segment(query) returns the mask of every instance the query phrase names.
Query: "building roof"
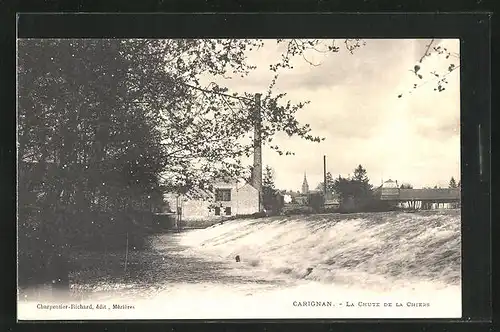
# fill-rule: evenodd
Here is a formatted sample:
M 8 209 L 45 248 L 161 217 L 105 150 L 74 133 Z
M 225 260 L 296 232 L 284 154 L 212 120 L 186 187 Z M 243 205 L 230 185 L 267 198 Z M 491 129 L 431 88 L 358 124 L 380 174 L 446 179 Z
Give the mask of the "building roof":
M 397 181 L 394 181 L 390 179 L 386 181 L 381 185 L 381 188 L 397 188 L 398 186 L 398 185 Z
M 187 198 L 195 200 L 198 199 L 211 199 L 214 195 L 211 189 L 191 188 L 188 192 L 183 195 Z M 243 179 L 234 179 L 232 182 L 231 179 L 220 179 L 212 184 L 212 188 L 216 189 L 223 184 L 232 185 L 230 184 L 239 183 L 243 185 L 238 188 L 242 188 L 246 186 L 249 186 L 255 189 L 253 185 L 247 181 Z M 176 195 L 172 191 L 166 194 Z

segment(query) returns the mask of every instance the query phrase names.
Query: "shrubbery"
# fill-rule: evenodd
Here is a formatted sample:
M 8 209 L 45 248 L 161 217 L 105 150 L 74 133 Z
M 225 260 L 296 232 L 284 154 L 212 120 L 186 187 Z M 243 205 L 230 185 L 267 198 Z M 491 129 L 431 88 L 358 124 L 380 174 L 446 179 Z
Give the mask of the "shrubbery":
M 315 213 L 314 209 L 309 206 L 301 205 L 292 205 L 286 206 L 286 205 L 284 206 L 282 214 L 283 214 L 287 216 L 296 215 L 307 215 Z

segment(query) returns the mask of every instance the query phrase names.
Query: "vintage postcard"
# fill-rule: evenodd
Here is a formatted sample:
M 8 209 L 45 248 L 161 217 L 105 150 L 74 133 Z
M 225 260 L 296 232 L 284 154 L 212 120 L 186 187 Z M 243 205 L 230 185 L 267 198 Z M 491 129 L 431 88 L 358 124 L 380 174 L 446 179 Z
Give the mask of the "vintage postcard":
M 456 39 L 17 39 L 18 238 L 18 320 L 173 319 L 430 318 L 461 318 L 460 44 Z

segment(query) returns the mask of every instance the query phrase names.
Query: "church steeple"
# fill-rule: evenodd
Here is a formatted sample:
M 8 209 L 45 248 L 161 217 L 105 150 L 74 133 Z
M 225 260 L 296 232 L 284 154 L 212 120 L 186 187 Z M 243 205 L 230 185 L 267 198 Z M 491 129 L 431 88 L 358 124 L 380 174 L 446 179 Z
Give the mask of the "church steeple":
M 309 191 L 309 186 L 307 181 L 306 172 L 304 172 L 304 177 L 302 187 L 302 194 L 307 194 Z

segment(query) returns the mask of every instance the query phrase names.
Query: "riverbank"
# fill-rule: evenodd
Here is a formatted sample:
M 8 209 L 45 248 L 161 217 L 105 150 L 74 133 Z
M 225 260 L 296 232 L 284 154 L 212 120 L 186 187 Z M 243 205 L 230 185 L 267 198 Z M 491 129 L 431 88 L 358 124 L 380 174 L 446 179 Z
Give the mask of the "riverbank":
M 193 284 L 213 282 L 224 284 L 267 283 L 262 279 L 229 276 L 226 272 L 230 267 L 230 262 L 214 261 L 201 257 L 189 257 L 181 254 L 187 248 L 179 244 L 179 239 L 188 231 L 158 234 L 150 236 L 148 247 L 139 250 L 119 251 L 74 251 L 68 255 L 73 268 L 70 274 L 70 293 L 54 293 L 49 285 L 41 285 L 29 288 L 23 288 L 19 290 L 18 299 L 22 301 L 45 300 L 50 299 L 79 300 L 119 298 L 128 298 L 145 299 L 153 297 L 165 290 L 178 284 Z

